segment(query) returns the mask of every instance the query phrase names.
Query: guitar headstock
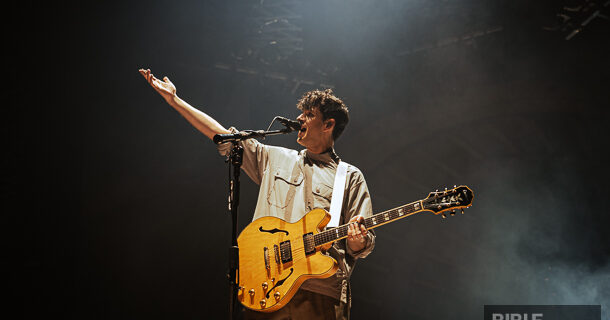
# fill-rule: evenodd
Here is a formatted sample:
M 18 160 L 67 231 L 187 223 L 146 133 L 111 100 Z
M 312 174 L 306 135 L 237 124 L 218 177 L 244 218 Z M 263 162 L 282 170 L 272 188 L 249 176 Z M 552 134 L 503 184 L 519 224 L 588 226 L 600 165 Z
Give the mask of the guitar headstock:
M 447 190 L 431 192 L 422 202 L 423 208 L 426 210 L 432 211 L 435 215 L 441 214 L 442 218 L 446 218 L 446 211 L 450 211 L 451 216 L 455 214 L 455 210 L 460 209 L 462 214 L 464 214 L 464 208 L 470 207 L 474 196 L 472 190 L 466 186 L 454 187 L 455 188 Z

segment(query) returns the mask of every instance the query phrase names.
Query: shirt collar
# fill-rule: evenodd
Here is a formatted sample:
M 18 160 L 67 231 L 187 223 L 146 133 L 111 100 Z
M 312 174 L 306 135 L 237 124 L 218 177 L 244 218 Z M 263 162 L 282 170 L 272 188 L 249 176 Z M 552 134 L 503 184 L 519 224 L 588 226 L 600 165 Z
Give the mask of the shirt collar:
M 320 154 L 317 154 L 310 151 L 306 149 L 303 151 L 306 158 L 312 161 L 313 162 L 320 162 L 326 164 L 332 164 L 337 165 L 340 160 L 339 156 L 335 152 L 334 148 L 331 147 L 331 148 L 324 152 Z

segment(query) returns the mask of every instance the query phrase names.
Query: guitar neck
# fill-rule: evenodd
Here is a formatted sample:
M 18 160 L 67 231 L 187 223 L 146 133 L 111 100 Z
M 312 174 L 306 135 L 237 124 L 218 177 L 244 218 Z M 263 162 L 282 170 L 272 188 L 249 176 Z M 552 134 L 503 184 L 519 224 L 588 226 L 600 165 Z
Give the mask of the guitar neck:
M 422 201 L 418 199 L 418 201 L 376 214 L 368 218 L 365 218 L 363 223 L 367 229 L 372 229 L 380 226 L 420 212 L 424 210 L 422 206 Z M 316 247 L 321 245 L 339 240 L 347 237 L 349 223 L 335 228 L 326 230 L 312 236 Z

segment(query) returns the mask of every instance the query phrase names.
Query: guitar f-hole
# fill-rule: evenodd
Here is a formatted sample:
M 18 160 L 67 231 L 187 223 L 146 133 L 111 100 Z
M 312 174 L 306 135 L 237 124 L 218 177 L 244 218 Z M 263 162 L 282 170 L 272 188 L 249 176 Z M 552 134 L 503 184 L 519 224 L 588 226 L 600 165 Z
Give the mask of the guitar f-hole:
M 287 279 L 293 274 L 294 270 L 293 268 L 290 268 L 290 272 L 285 278 L 280 280 L 276 283 L 275 284 L 265 295 L 268 300 L 269 296 L 270 291 L 271 292 L 277 287 L 281 286 L 286 280 Z

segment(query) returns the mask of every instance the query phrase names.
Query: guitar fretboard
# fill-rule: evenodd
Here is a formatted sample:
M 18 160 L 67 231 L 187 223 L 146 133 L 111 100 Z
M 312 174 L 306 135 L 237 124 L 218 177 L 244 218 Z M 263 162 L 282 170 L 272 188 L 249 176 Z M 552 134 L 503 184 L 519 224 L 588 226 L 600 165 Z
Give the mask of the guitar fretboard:
M 363 223 L 367 229 L 371 229 L 387 223 L 395 221 L 423 210 L 422 207 L 421 201 L 417 201 L 412 203 L 379 213 L 365 219 Z M 315 247 L 347 237 L 349 223 L 335 228 L 326 230 L 317 234 L 313 235 L 314 245 Z

